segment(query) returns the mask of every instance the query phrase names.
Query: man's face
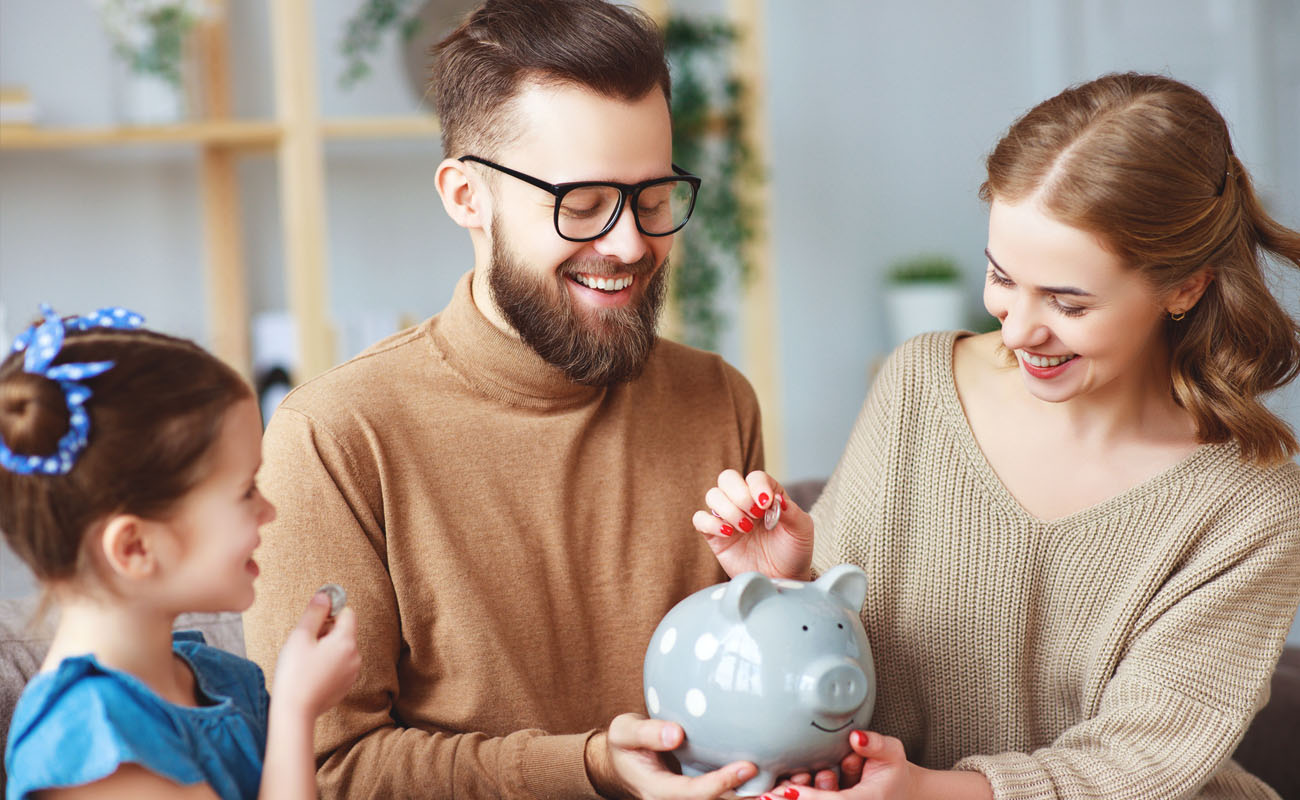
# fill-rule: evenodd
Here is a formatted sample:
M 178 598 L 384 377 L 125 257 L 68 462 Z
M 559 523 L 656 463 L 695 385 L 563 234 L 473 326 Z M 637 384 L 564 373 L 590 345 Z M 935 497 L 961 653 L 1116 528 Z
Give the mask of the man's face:
M 580 384 L 603 385 L 636 377 L 653 347 L 656 323 L 666 291 L 666 259 L 673 237 L 647 237 L 638 231 L 629 203 L 610 232 L 591 242 L 572 242 L 559 237 L 554 225 L 554 195 L 504 174 L 492 175 L 491 258 L 486 268 L 493 301 L 508 323 L 540 355 Z M 605 98 L 575 87 L 527 87 L 517 100 L 517 117 L 524 134 L 496 155 L 499 163 L 551 183 L 587 180 L 606 180 L 630 184 L 671 174 L 671 130 L 666 102 L 658 90 L 632 103 Z

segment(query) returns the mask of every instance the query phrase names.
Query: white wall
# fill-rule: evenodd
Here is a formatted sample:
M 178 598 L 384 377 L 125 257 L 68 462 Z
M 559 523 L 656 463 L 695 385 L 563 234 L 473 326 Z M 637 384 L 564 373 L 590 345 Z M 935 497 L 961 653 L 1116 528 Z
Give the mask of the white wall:
M 1015 116 L 1067 85 L 1115 69 L 1164 70 L 1207 91 L 1230 119 L 1238 147 L 1279 219 L 1300 226 L 1300 150 L 1294 146 L 1300 111 L 1300 6 L 1292 0 L 986 0 L 978 4 L 945 0 L 767 0 L 765 72 L 772 160 L 771 238 L 774 250 L 786 478 L 825 476 L 833 467 L 867 388 L 871 369 L 889 348 L 877 286 L 889 262 L 921 250 L 950 252 L 966 268 L 972 313 L 978 313 L 986 212 L 976 196 L 984 155 Z M 161 328 L 205 340 L 196 174 L 190 151 L 151 148 L 142 150 L 0 154 L 0 304 L 8 309 L 7 335 L 43 300 L 70 311 L 113 301 L 138 308 Z M 331 310 L 339 323 L 377 314 L 418 319 L 440 309 L 472 257 L 466 236 L 445 218 L 432 187 L 436 142 L 330 144 L 327 168 Z M 112 59 L 88 0 L 0 0 L 0 84 L 19 83 L 31 89 L 50 124 L 105 124 L 113 119 Z M 334 85 L 341 64 L 334 47 L 356 0 L 319 0 L 315 5 L 322 109 L 326 115 L 395 114 L 415 109 L 395 48 L 374 61 L 376 76 L 349 93 Z M 242 165 L 245 234 L 255 312 L 284 307 L 275 166 L 270 157 L 253 157 Z M 231 0 L 236 106 L 240 115 L 266 117 L 273 107 L 265 0 Z M 1300 427 L 1300 385 L 1275 398 L 1277 408 Z M 735 335 L 726 339 L 723 353 L 743 369 L 748 355 Z M 677 0 L 677 8 L 718 10 L 719 0 Z M 0 557 L 0 596 L 19 585 Z M 1300 279 L 1281 287 L 1292 309 L 1300 308 Z

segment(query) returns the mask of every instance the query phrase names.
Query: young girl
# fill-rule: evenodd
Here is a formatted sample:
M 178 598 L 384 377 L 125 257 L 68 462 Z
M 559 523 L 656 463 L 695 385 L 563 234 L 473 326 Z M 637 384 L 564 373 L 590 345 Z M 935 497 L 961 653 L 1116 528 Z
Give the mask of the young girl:
M 315 798 L 312 740 L 315 718 L 340 699 L 359 673 L 353 612 L 346 608 L 328 625 L 330 603 L 322 593 L 314 597 L 281 652 L 270 701 L 258 666 L 203 643 L 200 635 L 171 632 L 179 613 L 245 610 L 253 601 L 259 528 L 276 513 L 254 483 L 260 460 L 261 421 L 252 390 L 232 369 L 189 342 L 141 329 L 141 318 L 120 308 L 64 320 L 44 307 L 45 320 L 22 334 L 0 367 L 0 527 L 13 550 L 29 565 L 61 615 L 48 656 L 18 701 L 5 750 L 9 798 Z
M 783 495 L 767 474 L 725 472 L 704 499 L 721 519 L 700 510 L 694 519 L 729 574 L 752 569 L 799 579 L 844 560 L 864 567 L 871 587 L 861 615 L 875 655 L 880 691 L 870 734 L 854 734 L 846 798 L 1134 798 L 1277 798 L 1230 757 L 1269 689 L 1269 681 L 1300 599 L 1300 474 L 1295 433 L 1263 404 L 1262 395 L 1294 379 L 1300 367 L 1300 330 L 1267 287 L 1261 267 L 1268 252 L 1282 265 L 1300 266 L 1300 237 L 1265 214 L 1220 115 L 1199 91 L 1162 75 L 1106 75 L 1043 102 L 1014 123 L 990 156 L 982 197 L 990 203 L 985 304 L 1002 329 L 978 336 L 955 332 L 926 334 L 901 346 L 881 369 L 834 475 L 810 517 L 792 504 L 771 532 L 751 523 Z M 830 797 L 816 788 L 790 786 L 773 794 L 810 800 Z

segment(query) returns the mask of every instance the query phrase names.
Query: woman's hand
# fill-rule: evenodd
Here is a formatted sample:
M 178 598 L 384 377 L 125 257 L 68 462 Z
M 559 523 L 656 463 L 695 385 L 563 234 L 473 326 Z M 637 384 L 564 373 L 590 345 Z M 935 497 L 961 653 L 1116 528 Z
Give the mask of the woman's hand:
M 643 800 L 712 800 L 726 794 L 757 774 L 757 768 L 749 762 L 735 762 L 703 775 L 688 777 L 669 770 L 662 755 L 681 745 L 685 734 L 679 725 L 628 713 L 614 718 L 606 732 L 599 733 L 588 740 L 586 755 L 587 770 L 593 785 L 602 796 L 618 798 L 639 798 Z
M 763 796 L 764 800 L 913 800 L 920 796 L 915 791 L 915 774 L 918 769 L 907 761 L 901 741 L 895 738 L 863 731 L 853 731 L 849 738 L 852 751 L 841 763 L 843 782 L 851 788 L 836 792 L 837 785 L 833 772 L 826 771 L 818 774 L 814 786 L 789 783 L 776 787 Z
M 338 703 L 359 675 L 360 661 L 356 640 L 356 618 L 351 608 L 345 607 L 329 624 L 330 601 L 327 595 L 319 592 L 312 597 L 306 610 L 279 653 L 273 684 L 273 707 L 280 705 L 301 713 L 311 720 Z
M 810 780 L 808 775 L 799 776 L 802 780 L 778 786 L 763 796 L 764 800 L 929 800 L 933 798 L 947 800 L 992 800 L 993 792 L 987 778 L 980 772 L 931 770 L 912 764 L 907 760 L 902 743 L 896 738 L 872 732 L 853 731 L 849 738 L 852 751 L 841 762 L 842 781 L 848 788 L 835 792 L 838 785 L 833 771 L 819 772 L 813 786 L 804 785 Z
M 770 577 L 806 580 L 810 577 L 813 539 L 813 519 L 788 498 L 783 487 L 765 472 L 756 471 L 743 478 L 737 471 L 728 469 L 719 475 L 718 485 L 707 492 L 705 498 L 709 511 L 696 511 L 692 520 L 696 529 L 702 533 L 724 570 L 732 577 L 751 571 L 758 571 Z M 763 522 L 765 514 L 775 503 L 781 506 L 780 518 L 774 528 L 767 530 Z

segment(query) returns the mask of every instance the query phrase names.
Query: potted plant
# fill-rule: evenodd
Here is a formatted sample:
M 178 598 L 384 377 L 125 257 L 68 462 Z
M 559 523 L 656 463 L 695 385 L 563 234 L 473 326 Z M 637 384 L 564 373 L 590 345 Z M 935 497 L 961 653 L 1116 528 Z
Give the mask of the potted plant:
M 919 254 L 892 264 L 886 275 L 885 299 L 891 337 L 891 346 L 895 346 L 920 333 L 961 328 L 965 323 L 964 293 L 961 284 L 961 273 L 954 259 L 938 254 Z
M 186 87 L 193 77 L 187 74 L 187 47 L 191 33 L 196 24 L 211 12 L 207 0 L 94 0 L 114 49 L 126 70 L 120 98 L 123 121 L 132 124 L 162 124 L 178 122 L 188 114 Z

